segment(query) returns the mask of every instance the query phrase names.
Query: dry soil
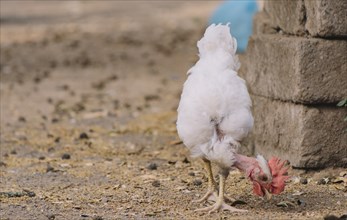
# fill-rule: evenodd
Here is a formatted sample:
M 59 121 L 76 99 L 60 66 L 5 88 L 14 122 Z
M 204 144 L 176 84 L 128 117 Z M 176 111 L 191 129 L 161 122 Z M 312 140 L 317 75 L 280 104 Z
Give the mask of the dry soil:
M 232 171 L 227 181 L 227 194 L 237 200 L 231 204 L 238 208 L 247 209 L 248 213 L 234 213 L 224 212 L 208 215 L 193 210 L 209 205 L 190 202 L 204 195 L 207 185 L 207 179 L 201 161 L 192 159 L 184 146 L 178 142 L 175 125 L 177 107 L 186 72 L 197 59 L 196 41 L 201 37 L 209 16 L 219 3 L 211 1 L 61 1 L 1 1 L 1 42 L 0 96 L 1 100 L 0 213 L 1 219 L 202 219 L 321 219 L 328 215 L 341 216 L 347 213 L 347 201 L 346 174 L 340 168 L 316 171 L 289 170 L 291 177 L 285 192 L 269 202 L 253 195 L 251 185 L 240 172 Z

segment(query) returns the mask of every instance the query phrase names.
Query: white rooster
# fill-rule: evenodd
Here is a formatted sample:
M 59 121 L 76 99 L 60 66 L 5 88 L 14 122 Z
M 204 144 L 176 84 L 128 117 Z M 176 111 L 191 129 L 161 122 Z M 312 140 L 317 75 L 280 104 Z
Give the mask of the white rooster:
M 245 173 L 253 183 L 253 190 L 255 194 L 270 197 L 270 193 L 277 194 L 284 190 L 287 169 L 279 159 L 273 158 L 268 162 L 261 156 L 254 158 L 241 155 L 237 153 L 241 141 L 249 133 L 253 126 L 253 119 L 251 111 L 251 100 L 244 80 L 237 75 L 240 64 L 236 53 L 237 43 L 230 33 L 229 25 L 218 25 L 212 24 L 207 29 L 202 39 L 197 43 L 200 59 L 188 72 L 188 78 L 185 82 L 178 109 L 177 129 L 179 136 L 187 147 L 191 150 L 192 156 L 202 158 L 208 174 L 208 192 L 197 202 L 212 199 L 216 201 L 215 205 L 198 210 L 211 212 L 220 210 L 239 211 L 245 211 L 227 205 L 224 200 L 224 187 L 225 181 L 231 169 L 237 168 Z M 219 191 L 216 190 L 216 183 L 212 174 L 211 161 L 219 166 Z

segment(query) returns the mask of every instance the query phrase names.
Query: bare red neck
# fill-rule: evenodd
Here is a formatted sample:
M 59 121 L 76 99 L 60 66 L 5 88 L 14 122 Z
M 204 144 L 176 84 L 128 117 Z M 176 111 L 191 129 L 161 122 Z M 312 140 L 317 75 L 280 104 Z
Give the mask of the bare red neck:
M 236 160 L 235 167 L 239 169 L 240 171 L 245 172 L 248 177 L 249 177 L 252 171 L 255 167 L 258 167 L 258 161 L 255 159 L 257 158 L 249 157 L 239 154 L 236 154 Z

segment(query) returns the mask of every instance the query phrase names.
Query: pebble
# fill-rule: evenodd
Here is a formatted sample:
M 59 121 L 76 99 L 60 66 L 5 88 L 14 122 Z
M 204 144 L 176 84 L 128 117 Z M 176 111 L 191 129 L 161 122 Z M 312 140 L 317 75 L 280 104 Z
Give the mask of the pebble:
M 306 202 L 304 200 L 300 199 L 298 199 L 297 202 L 298 205 L 301 206 L 305 206 L 306 204 Z
M 185 157 L 183 161 L 181 162 L 186 163 L 190 163 L 190 161 Z
M 45 156 L 41 156 L 37 159 L 42 160 L 46 159 L 45 158 Z
M 79 137 L 79 139 L 89 139 L 89 136 L 84 132 L 82 132 Z
M 193 183 L 195 186 L 199 186 L 202 185 L 202 181 L 199 179 L 195 179 L 193 182 Z
M 195 176 L 195 173 L 193 172 L 189 172 L 188 175 L 191 176 Z
M 309 181 L 305 178 L 300 178 L 300 183 L 306 185 L 308 182 Z
M 145 213 L 145 216 L 152 217 L 156 215 L 155 213 Z
M 16 150 L 11 150 L 10 154 L 14 154 L 13 155 L 17 154 Z
M 156 187 L 160 187 L 160 182 L 158 180 L 155 180 L 152 182 L 152 186 Z
M 20 197 L 25 196 L 34 197 L 37 195 L 33 192 L 28 190 L 23 190 L 23 192 L 0 192 L 0 197 L 5 197 L 9 198 L 16 197 Z
M 347 177 L 347 171 L 343 171 L 339 173 L 339 176 L 342 177 Z
M 59 119 L 55 118 L 54 118 L 50 121 L 53 123 L 58 123 L 59 121 Z
M 26 122 L 26 118 L 22 116 L 21 115 L 18 119 L 19 122 Z
M 54 220 L 55 218 L 55 216 L 56 215 L 52 214 L 47 216 L 48 220 Z
M 236 200 L 232 202 L 232 206 L 239 205 L 247 204 L 248 203 L 242 200 Z
M 325 217 L 324 215 L 324 220 L 346 220 L 347 219 L 347 215 L 343 215 L 340 217 L 333 215 L 326 215 Z
M 155 163 L 150 163 L 147 167 L 147 169 L 152 170 L 157 170 L 157 164 Z
M 71 158 L 70 154 L 65 153 L 62 155 L 62 159 L 70 159 Z
M 144 97 L 146 102 L 147 101 L 157 100 L 161 98 L 159 96 L 154 94 L 155 95 L 147 95 Z
M 175 165 L 177 161 L 168 161 L 168 164 L 173 165 Z
M 327 178 L 324 178 L 320 179 L 317 183 L 317 185 L 324 185 L 328 183 L 329 181 L 329 179 Z
M 33 192 L 28 190 L 24 190 L 24 192 L 25 192 L 27 196 L 31 197 L 35 197 L 37 195 Z
M 60 137 L 56 137 L 58 138 L 55 138 L 54 142 L 57 143 L 61 142 L 60 141 Z
M 46 172 L 54 172 L 55 170 L 52 166 L 48 164 L 46 170 Z
M 334 179 L 331 181 L 331 182 L 335 184 L 343 183 L 344 181 L 344 177 L 338 177 Z

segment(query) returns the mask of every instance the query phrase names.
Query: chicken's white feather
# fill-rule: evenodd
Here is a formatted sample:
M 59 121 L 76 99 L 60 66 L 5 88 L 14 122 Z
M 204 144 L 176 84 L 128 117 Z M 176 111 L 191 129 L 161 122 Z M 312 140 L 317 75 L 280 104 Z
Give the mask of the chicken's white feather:
M 198 43 L 200 60 L 189 71 L 189 75 L 184 85 L 178 110 L 177 129 L 180 137 L 184 143 L 191 151 L 193 156 L 204 157 L 215 162 L 219 163 L 223 166 L 232 166 L 235 161 L 234 155 L 237 149 L 238 143 L 246 136 L 253 126 L 253 118 L 251 112 L 251 100 L 244 80 L 237 75 L 237 71 L 240 65 L 236 52 L 237 46 L 236 40 L 231 36 L 229 26 L 227 25 L 213 25 L 207 28 L 203 38 Z M 219 140 L 216 128 L 223 133 L 223 138 Z
M 266 174 L 268 178 L 272 178 L 272 177 L 269 166 L 268 167 L 268 163 L 265 158 L 261 155 L 257 155 L 257 158 L 256 158 L 260 167 L 265 174 Z
M 238 57 L 236 54 L 237 46 L 237 42 L 235 38 L 231 36 L 230 31 L 229 24 L 225 25 L 219 24 L 218 25 L 212 24 L 206 30 L 202 39 L 197 42 L 197 46 L 199 49 L 199 54 L 200 58 L 205 58 L 206 56 L 210 56 L 215 55 L 216 52 L 223 52 L 232 56 L 230 57 L 224 57 L 229 58 L 228 61 L 230 66 L 234 71 L 238 71 L 240 64 Z

